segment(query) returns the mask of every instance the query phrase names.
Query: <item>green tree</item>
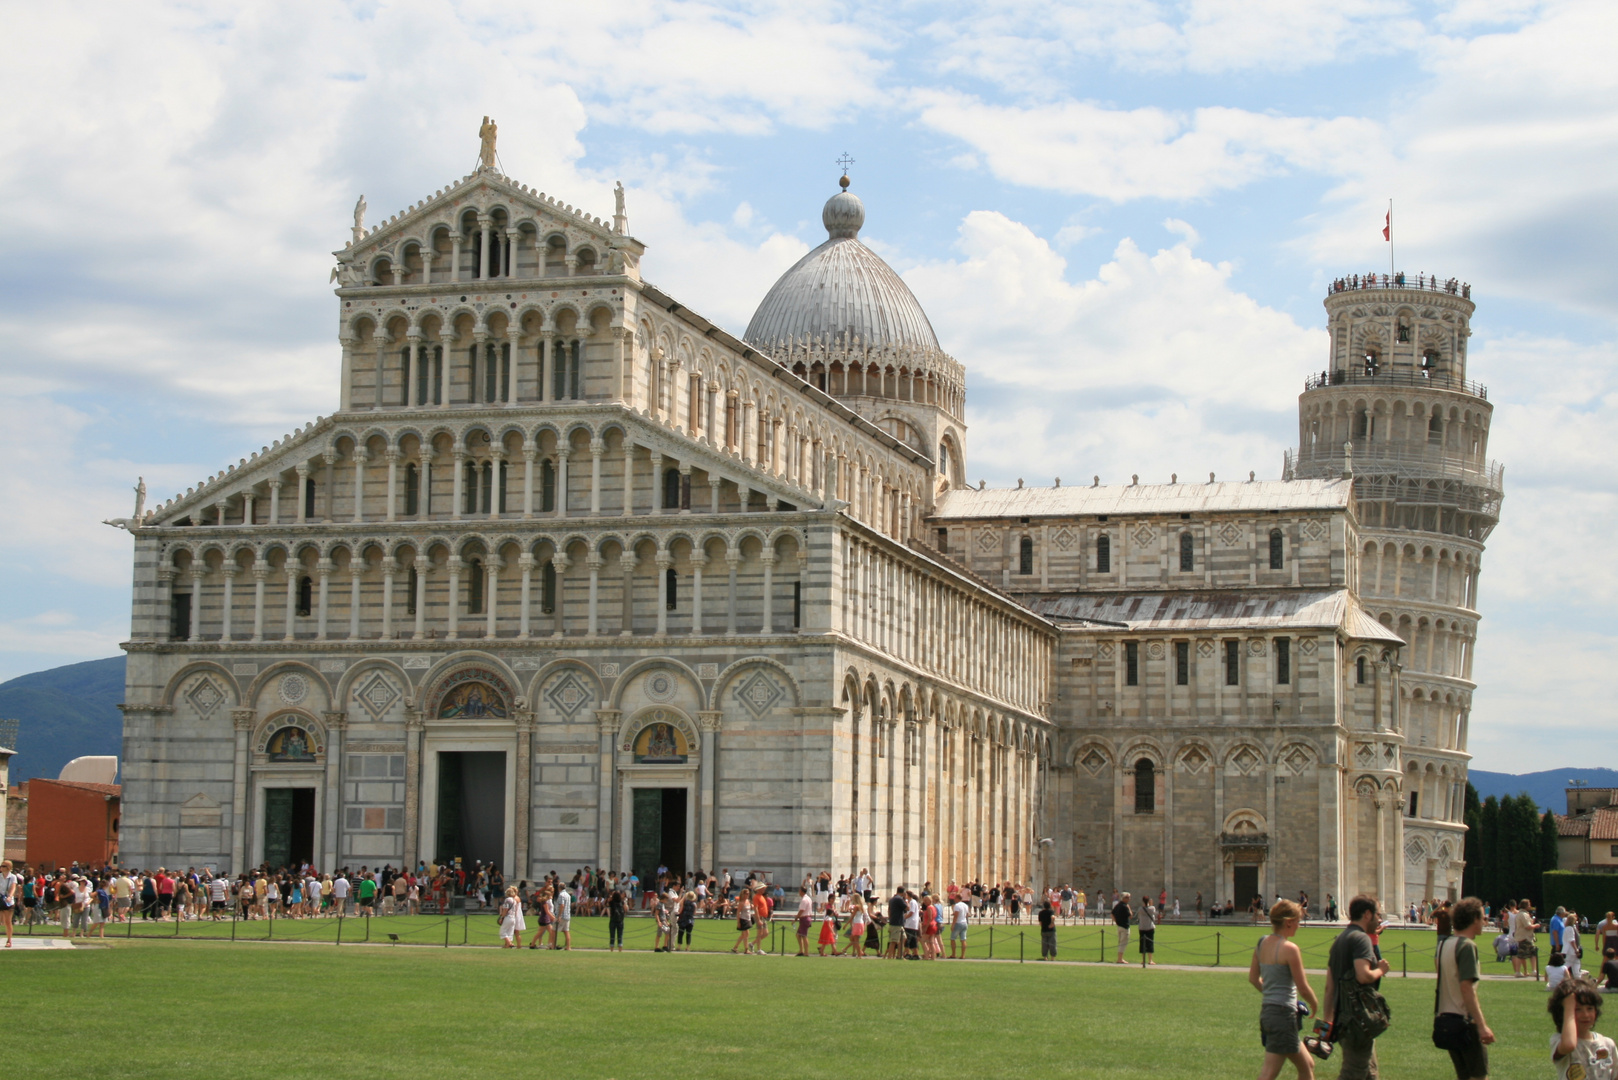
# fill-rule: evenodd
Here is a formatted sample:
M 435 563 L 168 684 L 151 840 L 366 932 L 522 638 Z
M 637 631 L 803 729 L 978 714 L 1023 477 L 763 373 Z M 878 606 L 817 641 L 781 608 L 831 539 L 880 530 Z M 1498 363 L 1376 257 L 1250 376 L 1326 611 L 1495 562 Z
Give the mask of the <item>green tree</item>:
M 1496 797 L 1491 795 L 1482 803 L 1479 814 L 1478 887 L 1480 897 L 1498 908 L 1506 897 L 1506 888 L 1500 879 L 1498 854 L 1499 850 L 1499 826 L 1500 806 Z
M 1480 859 L 1481 804 L 1476 789 L 1468 781 L 1466 788 L 1463 818 L 1467 828 L 1463 847 L 1465 864 L 1463 871 L 1462 894 L 1468 896 L 1483 896 L 1479 883 Z
M 1509 898 L 1529 901 L 1540 907 L 1540 877 L 1541 855 L 1537 803 L 1525 792 L 1517 796 L 1504 799 L 1501 804 L 1497 861 Z
M 1555 813 L 1548 811 L 1542 815 L 1540 823 L 1541 831 L 1541 871 L 1559 870 L 1559 835 Z

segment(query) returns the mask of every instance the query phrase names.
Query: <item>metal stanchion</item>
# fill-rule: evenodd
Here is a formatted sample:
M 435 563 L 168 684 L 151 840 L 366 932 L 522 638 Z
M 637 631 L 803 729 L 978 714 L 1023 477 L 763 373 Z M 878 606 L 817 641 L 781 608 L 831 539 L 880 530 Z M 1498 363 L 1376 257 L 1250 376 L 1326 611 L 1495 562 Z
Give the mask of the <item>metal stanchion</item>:
M 1221 961 L 1222 933 L 1216 931 L 1216 956 L 1214 966 L 1220 966 Z
M 444 946 L 447 950 L 449 946 L 450 931 L 451 921 L 449 917 L 446 917 L 445 924 L 445 935 Z
M 1019 963 L 1025 962 L 1024 949 L 1024 931 L 1019 930 Z

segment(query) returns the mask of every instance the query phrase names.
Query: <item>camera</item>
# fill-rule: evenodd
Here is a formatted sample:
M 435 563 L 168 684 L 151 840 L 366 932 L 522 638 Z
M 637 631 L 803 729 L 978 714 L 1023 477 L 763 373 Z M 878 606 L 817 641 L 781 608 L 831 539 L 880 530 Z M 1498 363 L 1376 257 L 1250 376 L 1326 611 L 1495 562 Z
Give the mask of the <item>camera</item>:
M 1334 1044 L 1330 1041 L 1331 1033 L 1331 1024 L 1323 1020 L 1316 1020 L 1312 1034 L 1303 1038 L 1302 1042 L 1306 1050 L 1313 1056 L 1322 1060 L 1328 1059 L 1333 1052 Z

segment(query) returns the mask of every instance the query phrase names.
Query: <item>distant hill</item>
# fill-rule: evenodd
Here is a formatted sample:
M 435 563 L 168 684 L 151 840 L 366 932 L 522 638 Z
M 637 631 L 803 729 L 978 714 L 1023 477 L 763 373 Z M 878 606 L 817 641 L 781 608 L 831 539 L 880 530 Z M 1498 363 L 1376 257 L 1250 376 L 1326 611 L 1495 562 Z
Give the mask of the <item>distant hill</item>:
M 1482 800 L 1491 795 L 1499 797 L 1518 795 L 1525 791 L 1529 793 L 1543 812 L 1549 810 L 1559 814 L 1566 813 L 1566 801 L 1565 792 L 1570 780 L 1583 780 L 1590 787 L 1618 787 L 1618 770 L 1603 768 L 1568 768 L 1521 774 L 1500 773 L 1474 769 L 1469 770 L 1468 777 Z
M 0 684 L 0 717 L 19 720 L 19 732 L 10 769 L 11 783 L 36 777 L 55 778 L 68 761 L 83 755 L 121 755 L 122 715 L 116 705 L 125 699 L 125 656 L 116 657 L 69 665 L 21 676 Z

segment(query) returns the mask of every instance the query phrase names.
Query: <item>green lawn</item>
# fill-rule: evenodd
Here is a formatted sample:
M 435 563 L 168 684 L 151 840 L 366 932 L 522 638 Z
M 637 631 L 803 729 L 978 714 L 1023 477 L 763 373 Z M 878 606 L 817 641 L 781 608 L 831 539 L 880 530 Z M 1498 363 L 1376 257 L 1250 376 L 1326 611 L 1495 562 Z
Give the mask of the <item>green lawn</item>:
M 197 1071 L 322 1078 L 441 1063 L 445 1070 L 524 1076 L 556 1070 L 587 1077 L 748 1076 L 787 1070 L 803 1077 L 1013 1075 L 1068 1077 L 1252 1076 L 1258 1067 L 1257 996 L 1236 971 L 1155 971 L 1094 965 L 901 963 L 764 956 L 504 952 L 482 948 L 402 948 L 144 939 L 138 936 L 99 947 L 65 951 L 19 951 L 0 957 L 8 993 L 8 1061 L 19 1074 L 94 1059 L 90 1074 L 165 1077 Z M 1551 1030 L 1537 983 L 1489 981 L 1482 986 L 1482 1002 L 1499 1037 L 1492 1074 L 1499 1077 L 1550 1075 L 1545 1047 Z M 1411 1080 L 1452 1076 L 1447 1058 L 1429 1044 L 1432 981 L 1392 978 L 1385 983 L 1396 1025 L 1379 1043 L 1384 1075 Z M 576 941 L 605 934 L 597 920 L 576 920 Z M 444 920 L 423 918 L 420 937 L 443 940 Z M 472 941 L 489 936 L 486 916 L 463 924 Z M 373 922 L 373 940 L 408 925 L 398 919 Z M 1189 955 L 1197 928 L 1172 928 Z M 724 927 L 704 924 L 705 943 L 718 947 Z

